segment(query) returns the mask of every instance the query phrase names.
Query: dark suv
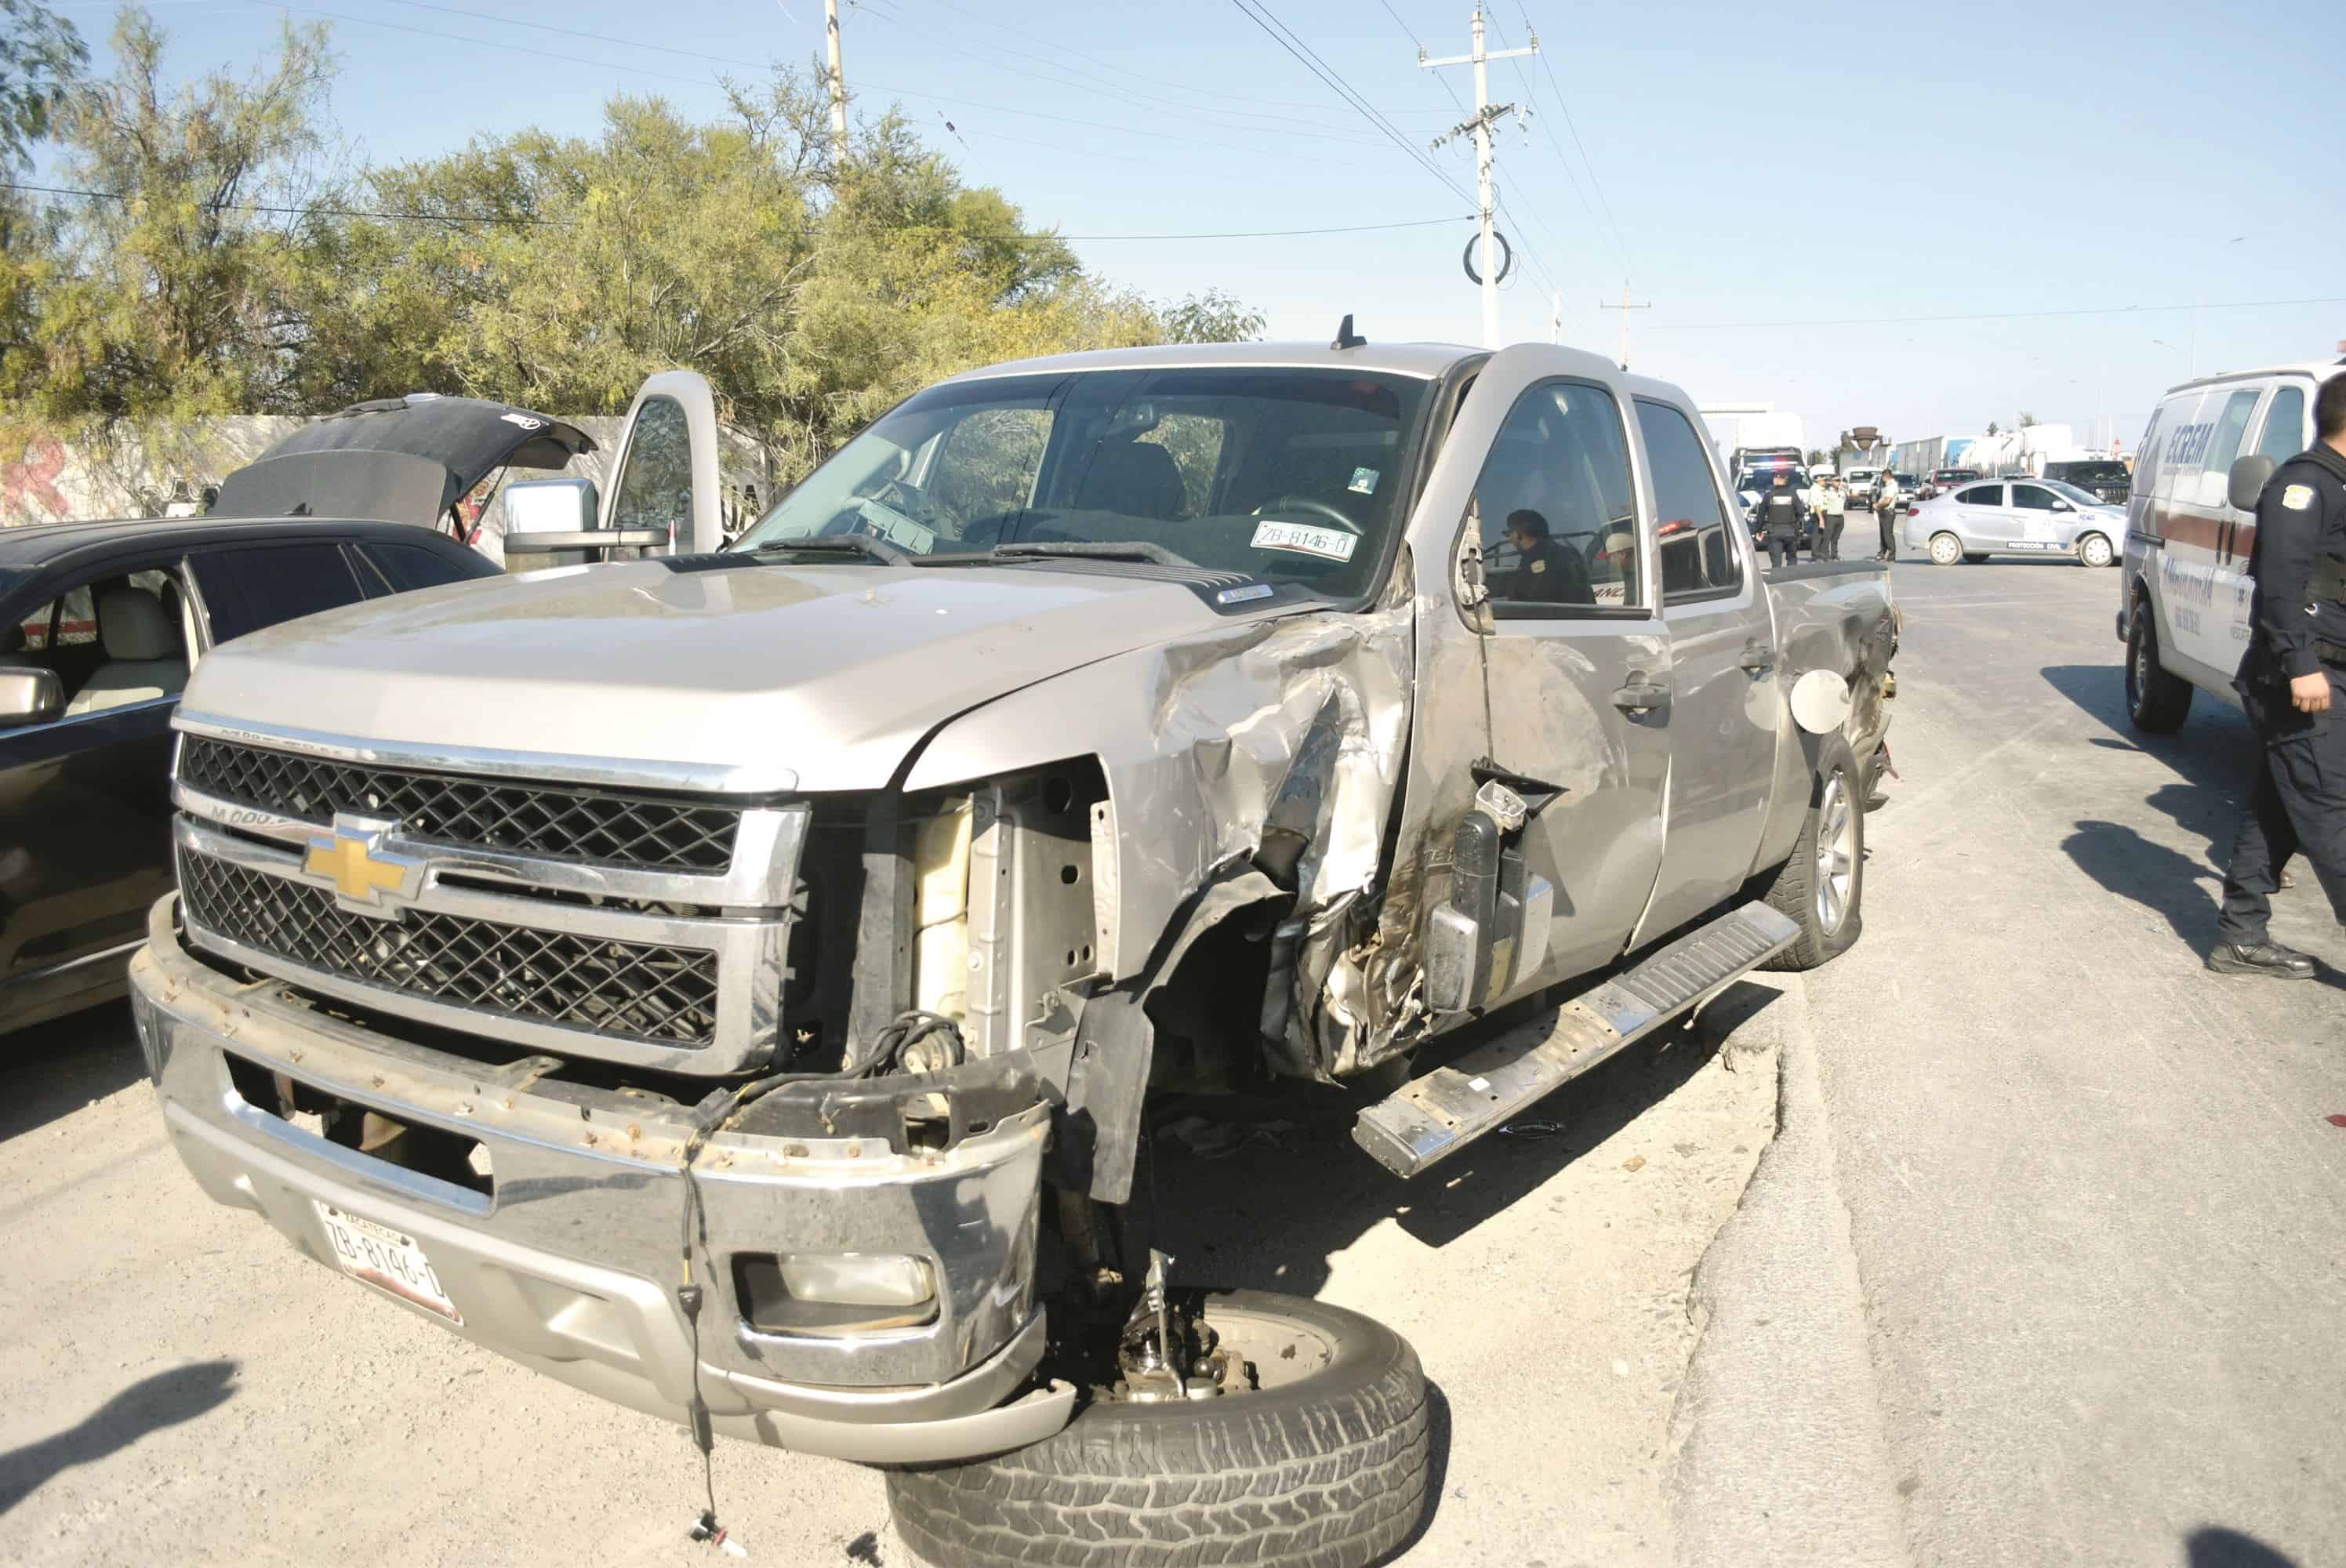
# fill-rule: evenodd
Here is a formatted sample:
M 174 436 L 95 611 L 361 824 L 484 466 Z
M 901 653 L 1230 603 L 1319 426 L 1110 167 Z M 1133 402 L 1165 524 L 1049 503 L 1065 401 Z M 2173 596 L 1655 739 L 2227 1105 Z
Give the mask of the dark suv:
M 2131 473 L 2122 462 L 2111 459 L 2094 459 L 2047 463 L 2042 477 L 2050 480 L 2058 480 L 2086 490 L 2106 503 L 2123 505 L 2128 500 L 2132 481 Z
M 192 663 L 212 646 L 270 625 L 366 598 L 497 574 L 497 566 L 446 537 L 407 524 L 297 520 L 230 522 L 191 519 L 70 523 L 0 529 L 0 1033 L 103 1001 L 123 991 L 127 959 L 143 937 L 148 908 L 171 887 L 168 723 Z

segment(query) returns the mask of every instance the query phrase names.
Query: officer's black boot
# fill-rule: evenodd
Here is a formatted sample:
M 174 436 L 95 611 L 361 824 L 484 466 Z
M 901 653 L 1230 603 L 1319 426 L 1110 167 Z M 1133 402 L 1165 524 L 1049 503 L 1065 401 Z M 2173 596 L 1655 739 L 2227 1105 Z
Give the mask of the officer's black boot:
M 2274 978 L 2301 979 L 2312 977 L 2316 970 L 2315 961 L 2307 955 L 2267 940 L 2261 942 L 2245 945 L 2232 942 L 2219 942 L 2206 958 L 2206 967 L 2215 972 L 2235 975 L 2260 975 Z

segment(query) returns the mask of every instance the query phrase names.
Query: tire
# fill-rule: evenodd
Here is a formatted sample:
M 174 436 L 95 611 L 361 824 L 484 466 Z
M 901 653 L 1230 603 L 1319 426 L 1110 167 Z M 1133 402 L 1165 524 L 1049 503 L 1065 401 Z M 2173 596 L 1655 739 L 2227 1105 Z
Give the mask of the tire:
M 2116 555 L 2110 542 L 2105 535 L 2096 533 L 2085 535 L 2077 543 L 2077 558 L 2084 566 L 2097 569 L 2115 565 Z
M 1927 551 L 1929 559 L 1935 565 L 1943 566 L 1953 565 L 1965 557 L 1959 537 L 1950 533 L 1933 534 L 1928 543 Z
M 2130 613 L 2125 684 L 2128 718 L 2135 728 L 2147 733 L 2168 734 L 2178 728 L 2188 717 L 2194 689 L 2189 683 L 2165 670 L 2160 662 L 2154 612 L 2145 595 L 2137 595 Z
M 1811 802 L 1791 855 L 1774 875 L 1765 901 L 1800 927 L 1800 938 L 1761 967 L 1777 971 L 1802 971 L 1818 968 L 1855 943 L 1862 928 L 1865 799 L 1858 767 L 1846 739 L 1836 734 L 1822 738 L 1812 782 Z M 1830 869 L 1820 850 L 1829 850 L 1832 858 Z
M 1264 1292 L 1236 1291 L 1208 1296 L 1202 1317 L 1260 1369 L 1293 1358 L 1250 1353 L 1251 1342 L 1301 1346 L 1321 1363 L 1292 1380 L 1198 1401 L 1135 1404 L 1095 1398 L 1061 1433 L 1024 1450 L 967 1463 L 891 1471 L 886 1486 L 896 1531 L 919 1556 L 940 1568 L 1168 1568 L 1180 1563 L 1246 1564 L 1262 1568 L 1364 1568 L 1398 1546 L 1416 1525 L 1425 1507 L 1431 1444 L 1426 1388 L 1416 1353 L 1402 1337 L 1369 1318 L 1326 1304 Z

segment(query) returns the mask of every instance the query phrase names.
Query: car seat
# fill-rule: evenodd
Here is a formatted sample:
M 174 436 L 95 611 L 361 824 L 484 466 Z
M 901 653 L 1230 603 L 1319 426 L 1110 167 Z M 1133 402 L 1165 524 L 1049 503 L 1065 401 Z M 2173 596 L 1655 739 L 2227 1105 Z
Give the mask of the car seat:
M 187 682 L 188 666 L 175 616 L 166 610 L 157 595 L 143 587 L 119 583 L 100 591 L 95 602 L 100 639 L 106 659 L 66 705 L 66 718 L 178 694 Z
M 1128 517 L 1168 521 L 1178 516 L 1185 494 L 1178 466 L 1171 453 L 1159 444 L 1137 441 L 1111 441 L 1098 445 L 1077 489 L 1074 510 L 1114 512 Z

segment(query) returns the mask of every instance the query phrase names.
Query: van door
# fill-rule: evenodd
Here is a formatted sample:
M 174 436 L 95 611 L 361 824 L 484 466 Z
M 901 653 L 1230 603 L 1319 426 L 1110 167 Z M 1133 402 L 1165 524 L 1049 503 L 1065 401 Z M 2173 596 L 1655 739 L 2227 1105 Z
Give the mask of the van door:
M 1771 614 L 1760 592 L 1747 529 L 1733 525 L 1706 442 L 1684 408 L 1640 397 L 1634 402 L 1659 558 L 1663 616 L 1669 637 L 1672 701 L 1666 726 L 1673 745 L 1663 855 L 1654 892 L 1634 942 L 1666 932 L 1731 896 L 1745 880 L 1759 851 L 1776 758 L 1778 699 Z
M 1674 695 L 1669 636 L 1658 611 L 1651 535 L 1639 521 L 1624 404 L 1598 382 L 1552 374 L 1518 392 L 1487 453 L 1468 509 L 1468 525 L 1477 530 L 1490 594 L 1481 644 L 1492 761 L 1564 791 L 1524 830 L 1525 868 L 1554 887 L 1545 962 L 1522 966 L 1484 998 L 1487 1005 L 1607 963 L 1619 954 L 1649 901 L 1662 857 Z M 1496 355 L 1477 392 L 1489 390 L 1514 350 Z
M 2169 446 L 2172 472 L 2161 473 L 2166 501 L 2160 522 L 2166 557 L 2161 581 L 2164 617 L 2171 633 L 2163 662 L 2195 684 L 2219 693 L 2227 692 L 2244 649 L 2232 628 L 2247 625 L 2249 544 L 2253 541 L 2253 514 L 2231 508 L 2228 497 L 2229 466 L 2242 449 L 2253 413 L 2267 387 L 2254 383 L 2219 386 L 2204 395 L 2179 446 Z
M 724 542 L 718 425 L 712 392 L 703 376 L 687 370 L 655 373 L 643 383 L 631 407 L 612 472 L 617 476 L 607 491 L 602 524 L 605 529 L 664 529 L 670 543 L 654 555 L 716 551 Z

